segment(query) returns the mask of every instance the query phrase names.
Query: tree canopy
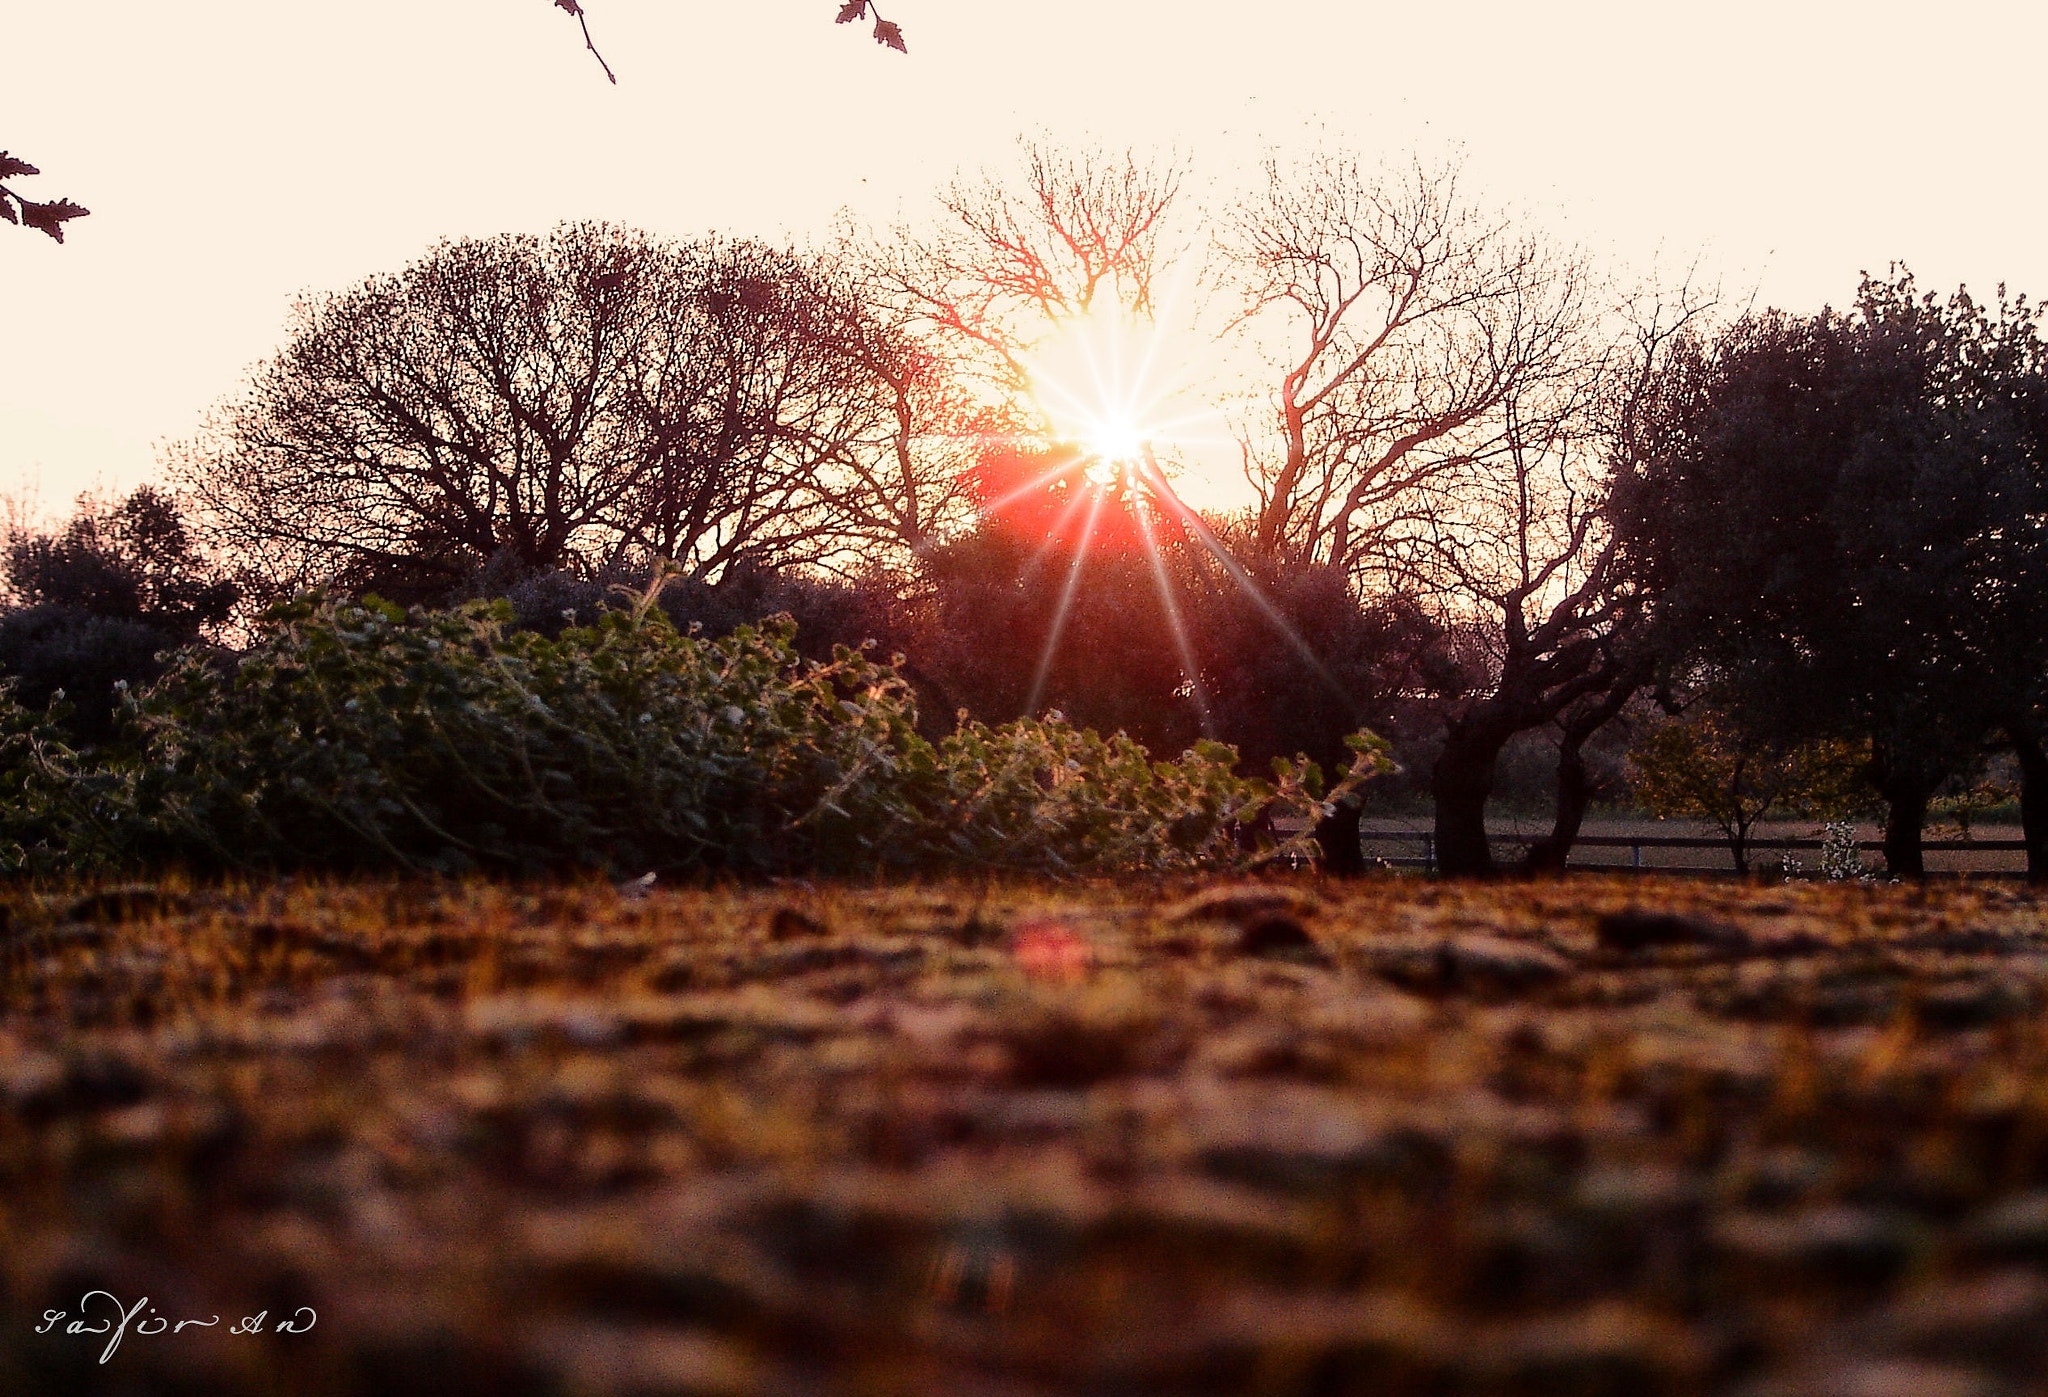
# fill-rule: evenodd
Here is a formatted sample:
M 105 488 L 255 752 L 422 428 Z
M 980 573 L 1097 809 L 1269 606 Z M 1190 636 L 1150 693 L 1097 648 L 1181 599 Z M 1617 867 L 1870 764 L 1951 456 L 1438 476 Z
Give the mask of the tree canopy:
M 13 606 L 0 616 L 0 672 L 13 677 L 15 696 L 39 707 L 61 692 L 70 710 L 65 721 L 75 737 L 93 743 L 112 735 L 118 684 L 140 687 L 163 672 L 161 653 L 197 641 L 229 619 L 241 590 L 202 554 L 174 499 L 146 484 L 116 502 L 84 497 L 70 521 L 56 531 L 18 530 L 7 539 L 0 560 Z
M 446 588 L 494 561 L 520 574 L 567 568 L 602 571 L 652 556 L 673 560 L 690 576 L 712 577 L 743 563 L 816 561 L 854 543 L 896 543 L 924 517 L 923 479 L 899 470 L 900 403 L 933 369 L 912 347 L 874 322 L 848 287 L 819 262 L 750 242 L 673 243 L 602 225 L 569 225 L 544 238 L 512 236 L 444 244 L 408 269 L 302 305 L 292 341 L 180 456 L 178 471 L 222 543 L 255 557 L 279 584 L 321 577 L 389 588 Z
M 1618 518 L 1659 599 L 1663 645 L 1674 664 L 1711 674 L 1742 722 L 1787 744 L 1831 738 L 1868 742 L 1873 782 L 1890 806 L 1886 857 L 1895 874 L 1918 872 L 1918 829 L 1934 790 L 1969 766 L 1994 731 L 2030 723 L 2041 660 L 2030 623 L 2041 616 L 2044 489 L 2038 313 L 2017 300 L 1984 309 L 1962 291 L 1944 303 L 1900 275 L 1865 281 L 1853 309 L 1801 317 L 1772 311 L 1748 316 L 1719 336 L 1685 345 L 1638 424 L 1641 435 L 1618 497 Z

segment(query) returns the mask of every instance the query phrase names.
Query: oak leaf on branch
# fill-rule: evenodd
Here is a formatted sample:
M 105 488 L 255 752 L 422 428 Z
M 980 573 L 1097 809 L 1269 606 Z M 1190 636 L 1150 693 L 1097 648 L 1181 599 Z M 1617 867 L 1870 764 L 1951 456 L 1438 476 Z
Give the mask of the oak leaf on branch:
M 44 232 L 60 243 L 64 240 L 63 221 L 84 216 L 90 211 L 66 198 L 48 202 L 20 200 L 22 222 L 27 226 Z

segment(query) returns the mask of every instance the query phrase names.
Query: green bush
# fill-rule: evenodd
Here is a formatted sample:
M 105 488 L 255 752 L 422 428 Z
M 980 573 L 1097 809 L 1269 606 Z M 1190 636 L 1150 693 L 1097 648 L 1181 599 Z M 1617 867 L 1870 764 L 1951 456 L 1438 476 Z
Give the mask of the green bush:
M 652 604 L 653 594 L 555 637 L 514 630 L 503 602 L 437 612 L 310 596 L 272 610 L 256 643 L 236 661 L 190 651 L 127 710 L 129 749 L 90 764 L 56 742 L 47 719 L 0 701 L 0 781 L 6 784 L 5 856 L 16 870 L 177 862 L 201 869 L 672 870 L 863 872 L 944 867 L 1027 868 L 1069 873 L 1186 868 L 1233 857 L 1232 830 L 1299 785 L 1284 773 L 1280 789 L 1235 775 L 1232 748 L 1203 742 L 1174 762 L 1155 762 L 1134 740 L 1075 729 L 1056 716 L 993 727 L 970 721 L 936 745 L 917 735 L 911 692 L 896 671 L 841 647 L 827 664 L 801 659 L 785 619 L 709 641 L 681 635 Z
M 1272 796 L 1267 784 L 1235 776 L 1236 750 L 1220 743 L 1199 742 L 1175 763 L 1153 762 L 1143 746 L 1121 733 L 1106 738 L 1053 716 L 1040 720 L 1019 720 L 995 728 L 966 720 L 934 749 L 921 750 L 909 766 L 922 811 L 909 830 L 919 863 L 1028 868 L 1058 872 L 1160 871 L 1222 861 L 1233 855 L 1232 826 L 1257 814 Z
M 96 755 L 81 755 L 71 747 L 64 725 L 71 711 L 60 690 L 44 710 L 29 709 L 16 698 L 16 679 L 0 680 L 0 872 L 59 874 L 93 871 L 119 861 L 118 852 L 137 844 L 131 773 L 108 765 Z
M 533 869 L 830 866 L 855 861 L 876 813 L 863 808 L 908 733 L 909 707 L 893 674 L 848 653 L 829 666 L 795 665 L 786 628 L 742 629 L 720 643 L 685 639 L 644 604 L 552 638 L 511 631 L 503 603 L 432 612 L 308 597 L 273 611 L 260 641 L 230 669 L 189 655 L 143 697 L 135 712 L 143 758 L 137 804 L 179 857 L 226 865 Z

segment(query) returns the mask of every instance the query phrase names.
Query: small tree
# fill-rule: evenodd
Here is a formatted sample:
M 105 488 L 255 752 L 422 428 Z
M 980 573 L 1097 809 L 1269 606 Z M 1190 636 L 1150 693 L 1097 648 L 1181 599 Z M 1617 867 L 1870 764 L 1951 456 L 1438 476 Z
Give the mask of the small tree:
M 1951 790 L 1930 800 L 1929 814 L 1954 824 L 1962 841 L 1970 841 L 1978 816 L 2016 804 L 2019 794 L 2018 787 L 1983 776 L 1951 782 Z
M 66 722 L 74 741 L 97 742 L 112 734 L 116 689 L 150 682 L 164 670 L 159 653 L 195 642 L 228 619 L 241 594 L 198 549 L 172 498 L 146 484 L 115 503 L 83 497 L 73 518 L 56 533 L 16 532 L 6 542 L 0 560 L 13 606 L 0 616 L 0 673 L 16 678 L 15 697 L 39 708 L 61 691 L 72 707 Z
M 1776 747 L 1746 731 L 1723 715 L 1706 709 L 1647 733 L 1630 751 L 1631 789 L 1640 806 L 1661 818 L 1697 819 L 1717 824 L 1727 838 L 1737 872 L 1747 874 L 1750 831 L 1771 811 L 1831 820 L 1850 813 L 1867 799 L 1868 748 L 1838 740 L 1818 741 L 1791 748 Z

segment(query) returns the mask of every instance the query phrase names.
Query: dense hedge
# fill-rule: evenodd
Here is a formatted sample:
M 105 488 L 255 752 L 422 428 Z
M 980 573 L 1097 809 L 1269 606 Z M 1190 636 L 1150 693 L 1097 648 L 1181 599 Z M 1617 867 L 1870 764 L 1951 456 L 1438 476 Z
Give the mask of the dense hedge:
M 1173 762 L 1155 762 L 1135 741 L 1075 729 L 1054 715 L 993 728 L 970 721 L 936 744 L 917 734 L 911 693 L 895 670 L 841 648 L 827 664 L 801 659 L 787 621 L 743 628 L 716 642 L 679 634 L 648 598 L 554 637 L 516 630 L 503 602 L 436 612 L 311 596 L 272 610 L 256 643 L 236 660 L 187 651 L 151 689 L 126 703 L 125 741 L 85 759 L 63 745 L 49 716 L 0 703 L 0 855 L 15 872 L 176 863 L 200 869 L 694 870 L 850 872 L 968 866 L 1074 872 L 1184 868 L 1232 857 L 1232 834 L 1278 799 L 1308 800 L 1301 769 L 1282 766 L 1280 788 L 1236 775 L 1233 749 L 1203 742 Z

